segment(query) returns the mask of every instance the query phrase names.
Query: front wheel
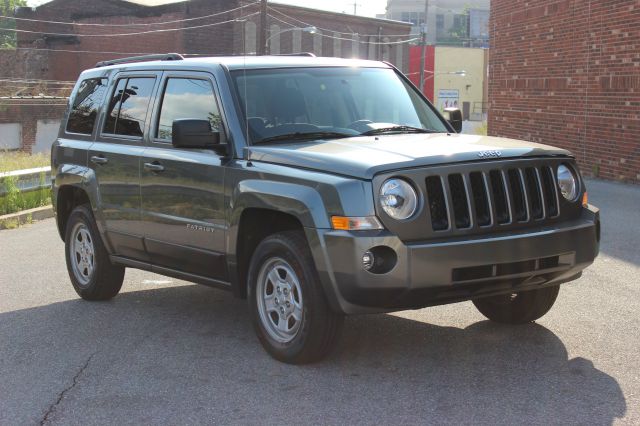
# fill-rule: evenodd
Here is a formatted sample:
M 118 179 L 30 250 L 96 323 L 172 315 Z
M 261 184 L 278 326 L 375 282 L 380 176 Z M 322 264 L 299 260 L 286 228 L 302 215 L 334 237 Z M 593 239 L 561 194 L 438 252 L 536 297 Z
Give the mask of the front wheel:
M 77 207 L 71 212 L 66 227 L 65 246 L 67 269 L 74 288 L 78 295 L 86 300 L 106 300 L 114 297 L 120 291 L 124 278 L 125 268 L 111 263 L 99 233 L 89 206 L 83 205 Z
M 486 297 L 473 300 L 473 303 L 480 312 L 489 319 L 495 322 L 507 324 L 522 324 L 534 321 L 545 315 L 551 308 L 555 302 L 559 292 L 559 285 L 504 295 Z
M 304 235 L 300 232 L 284 232 L 267 237 L 259 244 L 252 257 L 248 275 L 248 293 L 249 305 L 255 330 L 261 343 L 270 355 L 283 362 L 294 364 L 310 363 L 321 359 L 328 354 L 335 344 L 343 321 L 343 316 L 330 310 L 316 272 Z

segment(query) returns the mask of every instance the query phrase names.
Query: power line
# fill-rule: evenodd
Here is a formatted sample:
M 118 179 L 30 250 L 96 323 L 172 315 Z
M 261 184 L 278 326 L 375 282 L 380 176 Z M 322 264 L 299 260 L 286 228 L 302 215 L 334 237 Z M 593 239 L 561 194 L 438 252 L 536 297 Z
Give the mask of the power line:
M 15 50 L 24 50 L 47 51 L 57 52 L 80 53 L 87 53 L 106 54 L 129 55 L 140 55 L 157 54 L 157 52 L 126 52 L 104 51 L 82 50 L 58 49 L 36 48 L 17 47 Z
M 330 29 L 319 27 L 298 19 L 292 16 L 288 15 L 273 7 L 269 6 L 269 9 L 276 12 L 281 15 L 287 18 L 309 27 L 309 26 L 313 26 L 320 30 L 329 32 L 333 32 L 346 35 L 357 34 L 352 31 L 350 32 L 344 32 L 337 30 Z M 396 34 L 392 35 L 384 35 L 390 37 L 405 37 L 411 34 Z M 287 24 L 293 26 L 298 26 L 287 22 L 286 22 L 272 15 L 268 15 L 279 21 Z M 363 37 L 378 36 L 378 34 L 359 34 Z
M 112 34 L 88 34 L 66 33 L 57 33 L 38 31 L 12 29 L 0 28 L 0 31 L 11 31 L 15 32 L 39 34 L 54 36 L 75 37 L 118 37 L 125 36 L 142 35 L 146 34 L 179 31 L 202 28 L 215 26 L 233 22 L 237 22 L 242 19 L 257 15 L 259 12 L 254 13 L 237 18 L 225 21 L 214 23 L 188 27 L 165 29 L 159 29 L 139 32 Z
M 218 16 L 236 11 L 245 8 L 256 5 L 258 1 L 224 11 L 202 16 L 162 22 L 148 23 L 115 24 L 91 23 L 57 21 L 41 20 L 37 19 L 13 17 L 0 15 L 0 19 L 7 19 L 11 20 L 33 22 L 64 25 L 85 26 L 110 27 L 119 27 L 142 26 L 164 25 L 191 21 L 209 18 Z
M 402 40 L 391 42 L 378 42 L 342 37 L 338 37 L 326 34 L 320 32 L 316 34 L 322 37 L 333 39 L 349 41 L 355 41 L 362 44 L 383 45 L 395 45 L 400 44 L 409 43 L 413 41 L 419 40 L 419 37 Z M 269 14 L 270 17 L 281 22 L 290 26 L 291 27 L 296 28 L 296 26 L 279 18 Z M 380 35 L 361 35 L 357 33 L 349 33 L 361 37 L 377 37 Z M 387 35 L 381 34 L 380 37 L 392 37 Z
M 12 83 L 40 84 L 59 84 L 72 85 L 76 83 L 72 81 L 51 80 L 39 79 L 23 79 L 8 77 L 0 77 L 0 81 Z

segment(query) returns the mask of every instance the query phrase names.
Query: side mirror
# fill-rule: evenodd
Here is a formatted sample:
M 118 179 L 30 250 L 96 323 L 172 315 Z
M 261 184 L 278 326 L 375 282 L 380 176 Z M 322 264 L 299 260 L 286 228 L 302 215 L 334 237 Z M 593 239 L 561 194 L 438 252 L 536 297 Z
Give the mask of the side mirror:
M 176 147 L 187 148 L 212 148 L 220 145 L 220 132 L 216 131 L 212 131 L 210 122 L 208 120 L 194 119 L 179 119 L 172 122 L 172 145 Z
M 454 107 L 444 108 L 444 116 L 458 134 L 462 131 L 463 119 L 462 113 L 460 109 Z

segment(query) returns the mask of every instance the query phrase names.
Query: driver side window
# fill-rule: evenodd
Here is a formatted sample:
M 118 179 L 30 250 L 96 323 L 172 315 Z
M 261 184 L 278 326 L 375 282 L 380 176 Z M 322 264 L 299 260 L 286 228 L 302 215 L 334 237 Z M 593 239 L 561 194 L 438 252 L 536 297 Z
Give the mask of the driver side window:
M 213 131 L 221 131 L 221 117 L 210 80 L 189 78 L 168 78 L 166 82 L 156 133 L 156 137 L 164 141 L 171 142 L 172 138 L 172 129 L 173 121 L 179 119 L 193 119 L 208 120 Z

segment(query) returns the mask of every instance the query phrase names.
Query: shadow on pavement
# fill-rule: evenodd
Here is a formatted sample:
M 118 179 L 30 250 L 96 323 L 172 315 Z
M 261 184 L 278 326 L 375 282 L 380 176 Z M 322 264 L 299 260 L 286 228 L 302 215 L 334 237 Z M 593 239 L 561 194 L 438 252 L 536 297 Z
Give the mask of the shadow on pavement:
M 626 413 L 626 403 L 618 383 L 583 357 L 570 359 L 563 343 L 553 332 L 537 324 L 510 328 L 482 321 L 463 329 L 432 325 L 391 315 L 378 315 L 347 318 L 342 339 L 335 353 L 322 363 L 298 367 L 285 365 L 272 360 L 261 348 L 250 325 L 245 301 L 236 300 L 228 293 L 191 285 L 123 293 L 110 302 L 96 303 L 75 300 L 0 314 L 0 425 L 38 421 L 49 411 L 48 420 L 66 423 L 195 423 L 221 421 L 228 423 L 393 423 L 446 423 L 609 424 Z M 297 410 L 285 409 L 293 400 Z

